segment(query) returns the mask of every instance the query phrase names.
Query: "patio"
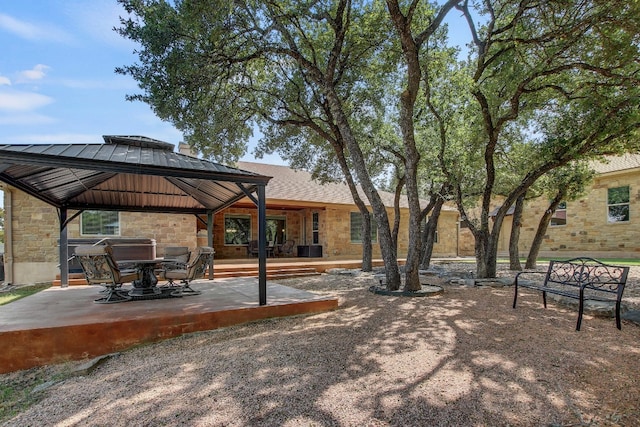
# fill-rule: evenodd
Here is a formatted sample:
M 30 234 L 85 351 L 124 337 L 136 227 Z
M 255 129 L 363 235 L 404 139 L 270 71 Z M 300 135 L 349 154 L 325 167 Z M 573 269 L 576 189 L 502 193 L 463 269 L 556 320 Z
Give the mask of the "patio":
M 321 297 L 309 292 L 286 287 L 271 281 L 267 282 L 268 305 L 259 305 L 258 298 L 259 290 L 257 278 L 216 278 L 215 282 L 204 279 L 192 282 L 192 286 L 202 291 L 201 295 L 166 299 L 109 304 L 96 304 L 92 301 L 97 298 L 98 286 L 73 286 L 66 288 L 53 287 L 2 307 L 0 315 L 0 374 L 67 360 L 79 360 L 119 351 L 141 344 L 179 336 L 188 333 L 214 329 L 268 318 L 289 316 L 327 311 L 337 308 L 337 299 Z

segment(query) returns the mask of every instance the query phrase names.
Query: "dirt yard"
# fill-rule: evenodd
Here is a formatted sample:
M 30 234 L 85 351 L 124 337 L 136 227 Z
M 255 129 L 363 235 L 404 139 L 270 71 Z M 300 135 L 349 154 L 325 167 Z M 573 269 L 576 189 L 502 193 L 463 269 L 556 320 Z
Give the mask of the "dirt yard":
M 22 406 L 9 420 L 6 401 L 3 415 L 6 426 L 141 426 L 164 425 L 217 426 L 640 426 L 640 326 L 625 320 L 619 332 L 613 319 L 585 315 L 581 332 L 575 332 L 576 310 L 553 303 L 543 310 L 540 294 L 524 291 L 515 310 L 511 307 L 513 287 L 464 287 L 433 276 L 433 284 L 442 284 L 445 293 L 428 299 L 374 295 L 366 289 L 377 282 L 371 275 L 323 275 L 311 278 L 282 280 L 278 283 L 340 298 L 340 308 L 328 313 L 271 320 L 195 334 L 133 349 L 111 358 L 88 375 L 66 377 L 75 364 L 45 367 L 0 376 L 0 390 L 5 396 L 25 393 L 22 399 L 7 399 Z M 640 308 L 640 269 L 634 267 L 623 301 L 632 308 Z M 34 384 L 55 379 L 48 388 L 33 392 Z M 468 265 L 446 264 L 446 270 L 470 270 Z

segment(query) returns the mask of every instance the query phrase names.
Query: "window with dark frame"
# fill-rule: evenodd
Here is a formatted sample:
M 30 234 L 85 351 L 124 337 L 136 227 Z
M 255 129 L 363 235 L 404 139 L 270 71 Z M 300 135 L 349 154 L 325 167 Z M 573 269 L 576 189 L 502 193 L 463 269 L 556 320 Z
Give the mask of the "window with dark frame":
M 81 228 L 81 235 L 86 236 L 120 236 L 120 221 L 119 212 L 115 211 L 102 211 L 88 210 L 83 212 L 82 213 L 80 218 Z
M 607 209 L 607 219 L 609 223 L 628 222 L 630 219 L 630 190 L 629 186 L 621 186 L 623 187 L 608 188 Z
M 247 245 L 251 239 L 251 216 L 247 215 L 225 215 L 224 221 L 225 227 L 224 239 L 225 245 Z
M 312 215 L 312 244 L 316 245 L 319 244 L 319 214 L 315 211 Z
M 359 212 L 350 212 L 350 237 L 351 243 L 362 243 L 362 223 L 363 225 L 362 214 Z M 375 243 L 377 240 L 377 225 L 374 219 L 371 217 L 371 241 Z

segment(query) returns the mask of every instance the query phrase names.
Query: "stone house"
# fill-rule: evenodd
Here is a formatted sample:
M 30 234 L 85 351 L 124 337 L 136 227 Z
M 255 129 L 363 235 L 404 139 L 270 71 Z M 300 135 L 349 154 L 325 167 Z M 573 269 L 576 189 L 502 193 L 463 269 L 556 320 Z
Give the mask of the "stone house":
M 628 155 L 609 158 L 607 162 L 592 162 L 592 168 L 597 174 L 584 196 L 574 201 L 567 201 L 561 204 L 550 223 L 541 248 L 539 257 L 566 258 L 577 256 L 589 256 L 595 258 L 638 258 L 640 254 L 640 155 Z M 521 256 L 526 257 L 529 251 L 541 217 L 548 206 L 549 202 L 544 196 L 525 202 L 520 234 L 519 251 Z M 512 225 L 512 216 L 508 214 L 502 227 L 499 244 L 499 256 L 508 256 L 509 237 Z M 459 247 L 461 256 L 473 256 L 473 238 L 469 230 L 461 227 Z
M 312 257 L 326 259 L 359 259 L 361 255 L 361 217 L 345 184 L 318 184 L 307 171 L 295 171 L 287 167 L 244 162 L 240 162 L 237 168 L 273 177 L 266 188 L 267 240 L 277 243 L 294 240 L 294 257 Z M 4 191 L 5 227 L 11 227 L 12 257 L 4 263 L 11 262 L 14 284 L 52 281 L 59 272 L 59 224 L 55 208 L 7 184 L 0 183 L 0 190 Z M 162 257 L 167 246 L 187 246 L 191 248 L 207 245 L 206 219 L 190 214 L 131 212 L 86 211 L 70 222 L 67 228 L 70 242 L 75 239 L 126 238 L 143 238 L 152 242 L 155 256 Z M 257 238 L 257 208 L 246 198 L 213 215 L 213 234 L 216 259 L 233 259 L 250 258 L 247 249 L 248 242 Z M 438 227 L 438 239 L 434 249 L 434 256 L 456 256 L 458 212 L 450 208 L 442 212 Z M 406 256 L 408 239 L 407 220 L 408 212 L 406 202 L 401 203 L 401 221 L 398 252 L 401 258 Z M 393 214 L 393 193 L 381 193 L 391 218 Z M 374 258 L 380 257 L 379 246 L 374 243 Z M 377 230 L 372 230 L 373 238 L 376 243 Z M 68 216 L 73 217 L 75 211 L 70 211 Z

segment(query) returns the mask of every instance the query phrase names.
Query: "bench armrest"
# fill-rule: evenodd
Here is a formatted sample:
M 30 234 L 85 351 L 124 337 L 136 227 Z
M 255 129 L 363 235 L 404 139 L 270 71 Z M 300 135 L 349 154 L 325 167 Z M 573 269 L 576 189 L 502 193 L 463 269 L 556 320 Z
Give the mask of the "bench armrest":
M 517 287 L 519 279 L 521 275 L 532 275 L 536 274 L 541 275 L 547 275 L 547 271 L 531 270 L 526 270 L 520 272 L 516 274 L 514 281 L 514 283 Z

